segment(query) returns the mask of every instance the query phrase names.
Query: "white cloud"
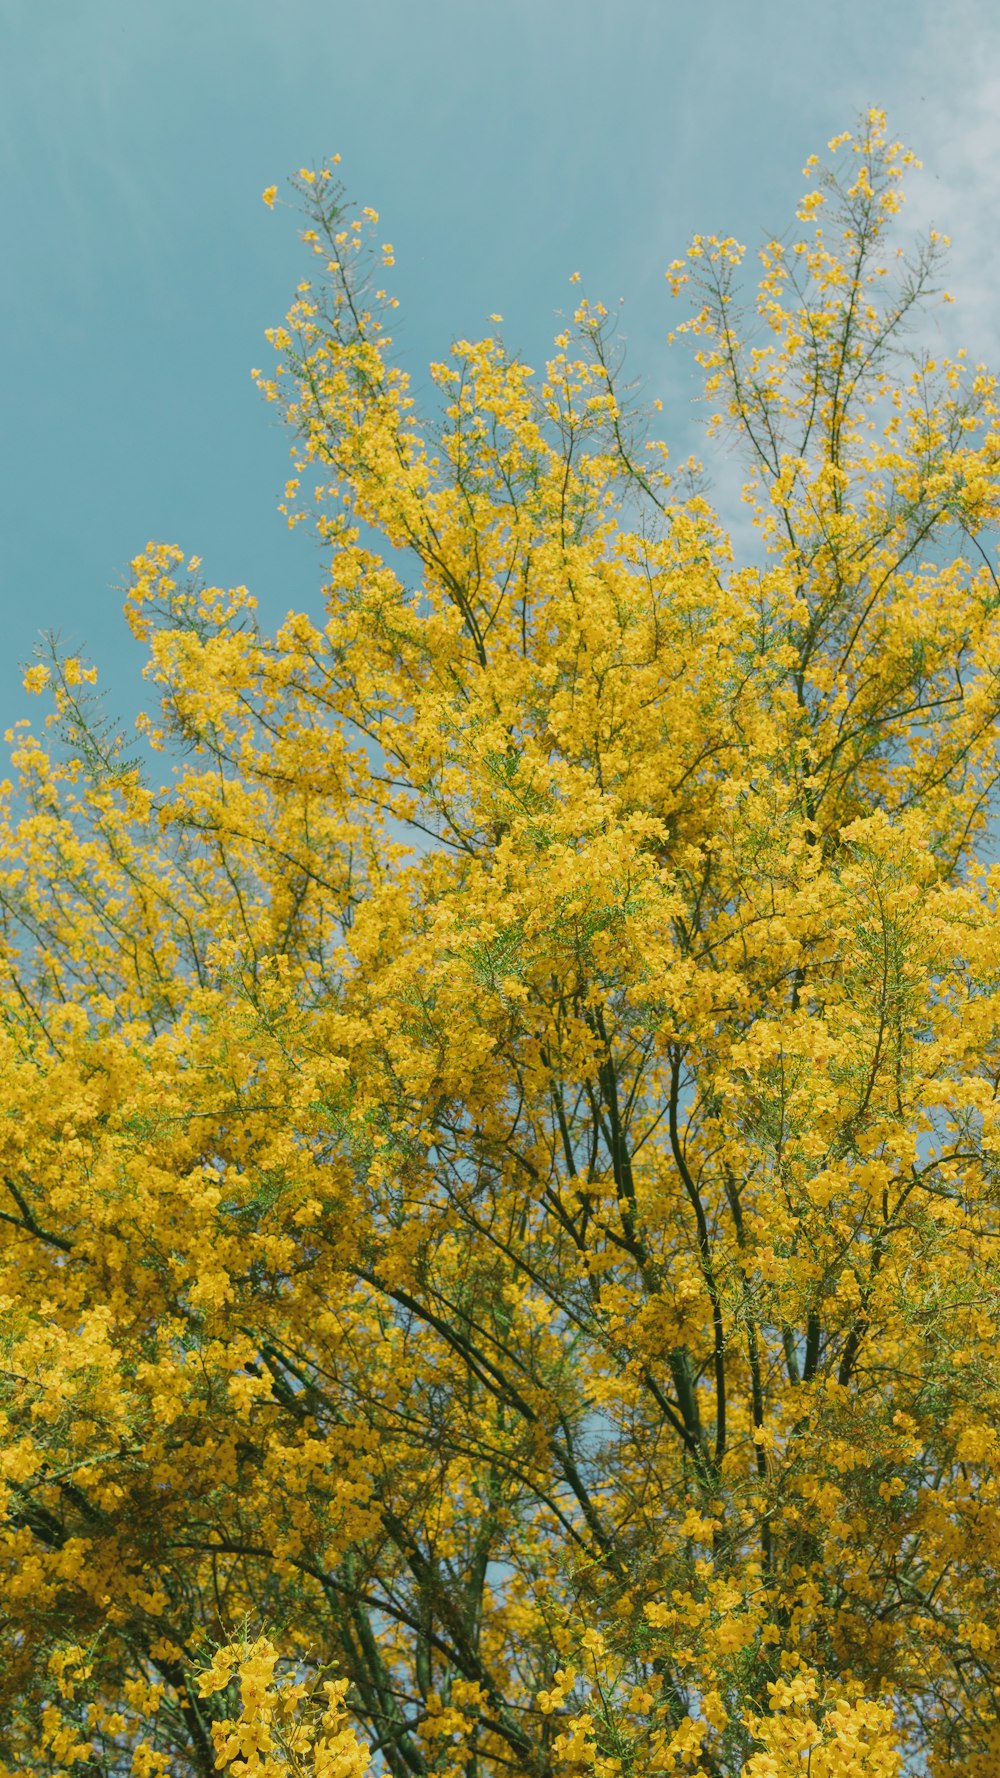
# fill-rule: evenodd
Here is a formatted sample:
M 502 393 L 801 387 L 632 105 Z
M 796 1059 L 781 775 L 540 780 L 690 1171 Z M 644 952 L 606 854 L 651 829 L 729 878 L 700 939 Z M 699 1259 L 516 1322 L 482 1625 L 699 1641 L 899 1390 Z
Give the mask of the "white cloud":
M 974 360 L 984 359 L 1000 369 L 1000 81 L 1000 14 L 975 0 L 953 0 L 947 8 L 928 8 L 905 62 L 894 102 L 890 93 L 891 125 L 921 157 L 924 171 L 913 180 L 905 217 L 908 228 L 937 228 L 952 239 L 944 279 L 955 306 L 935 310 L 931 324 L 947 350 L 964 344 Z

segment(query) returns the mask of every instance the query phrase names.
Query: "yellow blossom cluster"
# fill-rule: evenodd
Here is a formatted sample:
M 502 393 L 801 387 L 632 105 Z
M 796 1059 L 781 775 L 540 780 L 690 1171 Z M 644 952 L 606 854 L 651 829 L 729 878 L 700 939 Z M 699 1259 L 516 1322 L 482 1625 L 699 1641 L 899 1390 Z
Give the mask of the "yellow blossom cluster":
M 685 302 L 715 421 L 743 450 L 755 543 L 738 554 L 691 468 L 675 467 L 621 384 L 611 316 L 585 296 L 537 371 L 506 348 L 499 317 L 433 367 L 425 415 L 393 341 L 392 251 L 375 211 L 352 212 L 329 166 L 299 172 L 309 263 L 260 385 L 291 427 L 285 516 L 314 524 L 324 553 L 322 596 L 268 632 L 249 590 L 206 584 L 197 556 L 154 542 L 134 561 L 126 617 L 147 651 L 146 764 L 102 718 L 91 666 L 52 649 L 27 670 L 46 719 L 14 726 L 0 809 L 0 1778 L 213 1778 L 585 1778 L 993 1777 L 1000 1768 L 1000 1384 L 1000 876 L 994 834 L 1000 677 L 1000 428 L 994 379 L 966 358 L 915 360 L 911 331 L 937 284 L 940 239 L 899 253 L 905 155 L 875 111 L 808 169 L 798 229 L 764 245 L 754 299 L 741 246 L 706 234 L 667 274 Z

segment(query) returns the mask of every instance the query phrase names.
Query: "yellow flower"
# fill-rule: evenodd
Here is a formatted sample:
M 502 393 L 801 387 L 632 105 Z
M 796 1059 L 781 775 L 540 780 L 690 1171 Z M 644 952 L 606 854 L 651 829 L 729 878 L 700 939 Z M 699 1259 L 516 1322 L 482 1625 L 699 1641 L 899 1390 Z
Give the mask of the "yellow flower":
M 1000 619 L 988 548 L 1000 519 L 998 384 L 983 366 L 893 353 L 934 253 L 894 259 L 903 157 L 874 113 L 844 156 L 859 176 L 809 172 L 800 228 L 765 243 L 749 294 L 738 243 L 706 234 L 671 268 L 711 407 L 743 451 L 748 525 L 729 535 L 691 459 L 676 480 L 620 383 L 612 317 L 580 296 L 537 373 L 492 335 L 460 340 L 431 371 L 430 414 L 385 333 L 378 274 L 354 242 L 379 242 L 311 195 L 310 260 L 260 385 L 290 423 L 285 516 L 315 518 L 323 576 L 310 603 L 270 629 L 245 586 L 205 586 L 190 552 L 153 543 L 133 561 L 127 617 L 145 648 L 150 710 L 139 727 L 177 766 L 148 774 L 88 716 L 90 670 L 72 655 L 28 669 L 27 690 L 54 683 L 53 745 L 17 724 L 0 809 L 0 1652 L 5 1770 L 49 1772 L 97 1755 L 80 1736 L 113 1736 L 112 1761 L 141 1777 L 204 1765 L 209 1746 L 236 1778 L 359 1778 L 395 1747 L 408 1770 L 594 1774 L 732 1770 L 763 1778 L 894 1778 L 911 1768 L 981 1778 L 996 1771 L 1000 1722 L 988 1663 L 1000 1640 L 996 1349 L 1000 1340 L 1000 877 L 992 812 L 1000 725 Z

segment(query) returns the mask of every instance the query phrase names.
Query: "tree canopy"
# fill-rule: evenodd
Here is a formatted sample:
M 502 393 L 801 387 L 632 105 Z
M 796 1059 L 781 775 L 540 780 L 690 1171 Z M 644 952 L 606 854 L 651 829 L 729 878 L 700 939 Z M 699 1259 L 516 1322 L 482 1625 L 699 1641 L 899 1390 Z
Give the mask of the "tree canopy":
M 26 673 L 51 714 L 15 731 L 0 827 L 0 1415 L 0 1771 L 209 1778 L 210 1773 L 470 1778 L 648 1775 L 993 1778 L 999 1766 L 998 1236 L 1000 1232 L 1000 874 L 989 845 L 1000 707 L 1000 426 L 994 380 L 967 360 L 922 354 L 914 327 L 937 286 L 942 241 L 899 245 L 905 154 L 875 111 L 809 168 L 797 229 L 765 246 L 754 296 L 736 242 L 702 237 L 669 270 L 719 428 L 743 453 L 752 526 L 737 551 L 690 468 L 675 469 L 622 380 L 611 318 L 585 296 L 538 374 L 493 336 L 452 346 L 422 416 L 392 339 L 391 261 L 373 210 L 354 216 L 329 166 L 296 180 L 315 260 L 258 381 L 292 428 L 288 522 L 311 518 L 324 548 L 323 604 L 264 634 L 248 590 L 212 588 L 180 547 L 152 544 L 134 563 L 126 613 L 148 650 L 147 763 L 101 720 L 92 667 L 55 649 Z

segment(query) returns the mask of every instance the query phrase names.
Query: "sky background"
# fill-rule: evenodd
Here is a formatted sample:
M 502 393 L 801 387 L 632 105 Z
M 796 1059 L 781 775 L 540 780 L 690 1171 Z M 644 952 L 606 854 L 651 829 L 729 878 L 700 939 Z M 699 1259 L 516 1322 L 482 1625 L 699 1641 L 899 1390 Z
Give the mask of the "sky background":
M 580 270 L 587 293 L 621 309 L 630 373 L 667 401 L 662 433 L 682 456 L 699 445 L 695 382 L 664 340 L 673 315 L 663 273 L 694 232 L 732 234 L 753 245 L 790 224 L 806 157 L 873 103 L 922 159 L 908 218 L 953 237 L 952 307 L 928 322 L 928 344 L 942 325 L 977 358 L 1000 360 L 1000 7 L 968 0 L 794 0 L 407 0 L 0 0 L 0 184 L 5 212 L 0 301 L 4 399 L 0 488 L 0 729 L 29 711 L 19 672 L 48 628 L 98 663 L 112 711 L 130 721 L 141 701 L 141 654 L 119 614 L 129 559 L 153 538 L 200 555 L 211 583 L 250 585 L 270 626 L 291 608 L 320 609 L 321 562 L 304 526 L 291 535 L 277 510 L 290 442 L 249 378 L 270 359 L 262 331 L 283 317 L 297 281 L 313 268 L 292 209 L 264 209 L 262 188 L 339 151 L 350 197 L 379 209 L 381 237 L 394 242 L 399 356 L 417 376 L 458 337 L 482 335 L 498 310 L 508 345 L 538 364 L 572 299 L 568 276 Z

